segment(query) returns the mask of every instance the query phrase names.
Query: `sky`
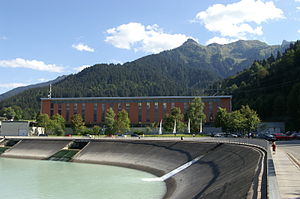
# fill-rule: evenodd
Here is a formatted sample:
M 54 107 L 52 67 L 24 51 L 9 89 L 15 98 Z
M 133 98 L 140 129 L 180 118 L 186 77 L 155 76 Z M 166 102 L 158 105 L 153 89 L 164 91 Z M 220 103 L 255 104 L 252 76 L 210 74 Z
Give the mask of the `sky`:
M 89 66 L 100 63 L 121 63 L 129 62 L 144 56 L 175 48 L 179 46 L 190 37 L 202 45 L 213 43 L 225 44 L 239 40 L 259 40 L 271 45 L 281 44 L 283 40 L 294 41 L 300 38 L 300 0 L 211 0 L 207 1 L 197 0 L 128 0 L 124 1 L 120 0 L 0 0 L 0 94 L 17 87 L 48 81 L 62 75 L 74 74 Z

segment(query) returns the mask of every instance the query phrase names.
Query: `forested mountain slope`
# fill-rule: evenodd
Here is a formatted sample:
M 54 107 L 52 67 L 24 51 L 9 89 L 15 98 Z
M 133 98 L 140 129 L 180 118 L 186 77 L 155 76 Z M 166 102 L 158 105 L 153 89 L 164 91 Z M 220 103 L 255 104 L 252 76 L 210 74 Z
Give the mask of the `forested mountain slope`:
M 77 74 L 70 75 L 52 86 L 52 97 L 63 97 L 120 96 L 156 96 L 179 95 L 204 95 L 204 90 L 214 83 L 249 66 L 254 61 L 282 51 L 286 48 L 286 44 L 274 46 L 270 46 L 262 42 L 256 41 L 238 41 L 227 45 L 212 44 L 207 46 L 203 46 L 190 39 L 181 46 L 175 49 L 143 57 L 134 61 L 123 64 L 97 64 L 91 67 L 85 69 Z M 32 116 L 40 110 L 40 97 L 47 97 L 48 93 L 48 87 L 40 87 L 27 90 L 5 100 L 0 103 L 0 108 L 16 105 L 20 107 L 27 112 L 30 112 Z
M 51 84 L 54 84 L 64 79 L 67 76 L 63 75 L 65 76 L 60 76 L 53 80 L 41 83 L 29 85 L 27 86 L 18 87 L 11 90 L 0 95 L 0 101 L 4 100 L 8 98 L 16 95 L 26 90 L 33 88 L 43 87 L 47 86 Z
M 283 54 L 276 57 L 272 56 L 267 59 L 260 61 L 255 61 L 250 68 L 243 71 L 223 81 L 221 88 L 222 94 L 226 94 L 233 93 L 233 103 L 236 108 L 243 104 L 248 104 L 257 111 L 262 118 L 266 120 L 277 121 L 286 121 L 289 129 L 296 129 L 300 130 L 300 42 L 298 41 L 292 45 Z

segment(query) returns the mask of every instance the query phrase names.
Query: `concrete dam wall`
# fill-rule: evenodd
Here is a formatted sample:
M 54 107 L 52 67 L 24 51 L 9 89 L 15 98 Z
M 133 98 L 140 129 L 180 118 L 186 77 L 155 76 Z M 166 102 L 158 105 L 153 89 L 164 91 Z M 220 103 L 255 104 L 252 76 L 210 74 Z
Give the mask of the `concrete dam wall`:
M 167 192 L 163 198 L 182 199 L 203 198 L 207 199 L 224 198 L 236 199 L 249 198 L 249 190 L 255 189 L 253 181 L 257 181 L 259 170 L 258 168 L 261 162 L 261 152 L 254 147 L 250 147 L 241 145 L 222 143 L 208 143 L 196 141 L 167 140 L 109 139 L 94 139 L 81 141 L 87 143 L 73 158 L 73 162 L 79 162 L 94 163 L 120 166 L 142 170 L 152 173 L 160 177 L 187 163 L 188 162 L 198 158 L 193 164 L 165 180 L 167 187 Z M 15 157 L 41 159 L 46 159 L 66 146 L 75 140 L 69 139 L 46 140 L 36 139 L 23 139 L 0 156 L 7 157 Z M 75 141 L 81 142 L 79 139 Z
M 49 157 L 59 151 L 70 143 L 70 141 L 66 140 L 44 140 L 38 139 L 40 140 L 30 139 L 24 139 L 22 140 L 21 140 L 14 146 L 10 149 L 5 151 L 1 156 L 4 157 L 22 158 L 39 159 L 45 159 Z
M 176 141 L 143 141 L 139 140 L 123 141 L 118 141 L 103 140 L 99 141 L 91 141 L 74 159 L 74 161 L 81 162 L 89 162 L 122 166 L 143 170 L 153 173 L 158 176 L 165 174 L 193 159 L 199 156 L 204 155 L 201 159 L 194 164 L 166 180 L 168 190 L 164 198 L 188 199 L 191 198 L 226 198 L 237 199 L 246 198 L 249 190 L 256 174 L 256 169 L 260 161 L 260 153 L 256 150 L 249 147 L 238 145 L 211 143 Z

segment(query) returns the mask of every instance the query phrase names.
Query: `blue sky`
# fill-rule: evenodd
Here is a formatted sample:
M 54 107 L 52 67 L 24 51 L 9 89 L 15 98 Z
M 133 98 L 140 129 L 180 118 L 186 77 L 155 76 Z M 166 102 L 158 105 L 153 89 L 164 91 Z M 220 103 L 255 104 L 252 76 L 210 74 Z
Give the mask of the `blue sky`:
M 0 0 L 0 94 L 16 87 L 51 80 L 61 75 L 75 73 L 84 67 L 100 63 L 123 63 L 134 60 L 143 56 L 177 47 L 189 38 L 193 38 L 203 45 L 215 42 L 223 44 L 242 39 L 257 39 L 270 44 L 281 44 L 282 40 L 295 41 L 300 37 L 300 0 L 212 0 L 208 1 L 194 0 L 154 0 L 148 1 L 132 0 L 6 0 Z

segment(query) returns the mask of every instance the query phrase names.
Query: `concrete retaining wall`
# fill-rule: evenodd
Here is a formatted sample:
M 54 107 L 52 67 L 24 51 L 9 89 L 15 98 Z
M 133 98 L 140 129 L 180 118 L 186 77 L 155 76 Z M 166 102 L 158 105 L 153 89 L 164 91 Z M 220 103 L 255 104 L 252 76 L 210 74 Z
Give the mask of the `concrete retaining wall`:
M 67 140 L 43 140 L 39 139 L 39 140 L 24 139 L 15 145 L 10 149 L 5 151 L 1 156 L 4 157 L 28 158 L 35 159 L 43 159 L 47 158 L 51 156 L 62 149 L 63 148 L 71 142 Z

